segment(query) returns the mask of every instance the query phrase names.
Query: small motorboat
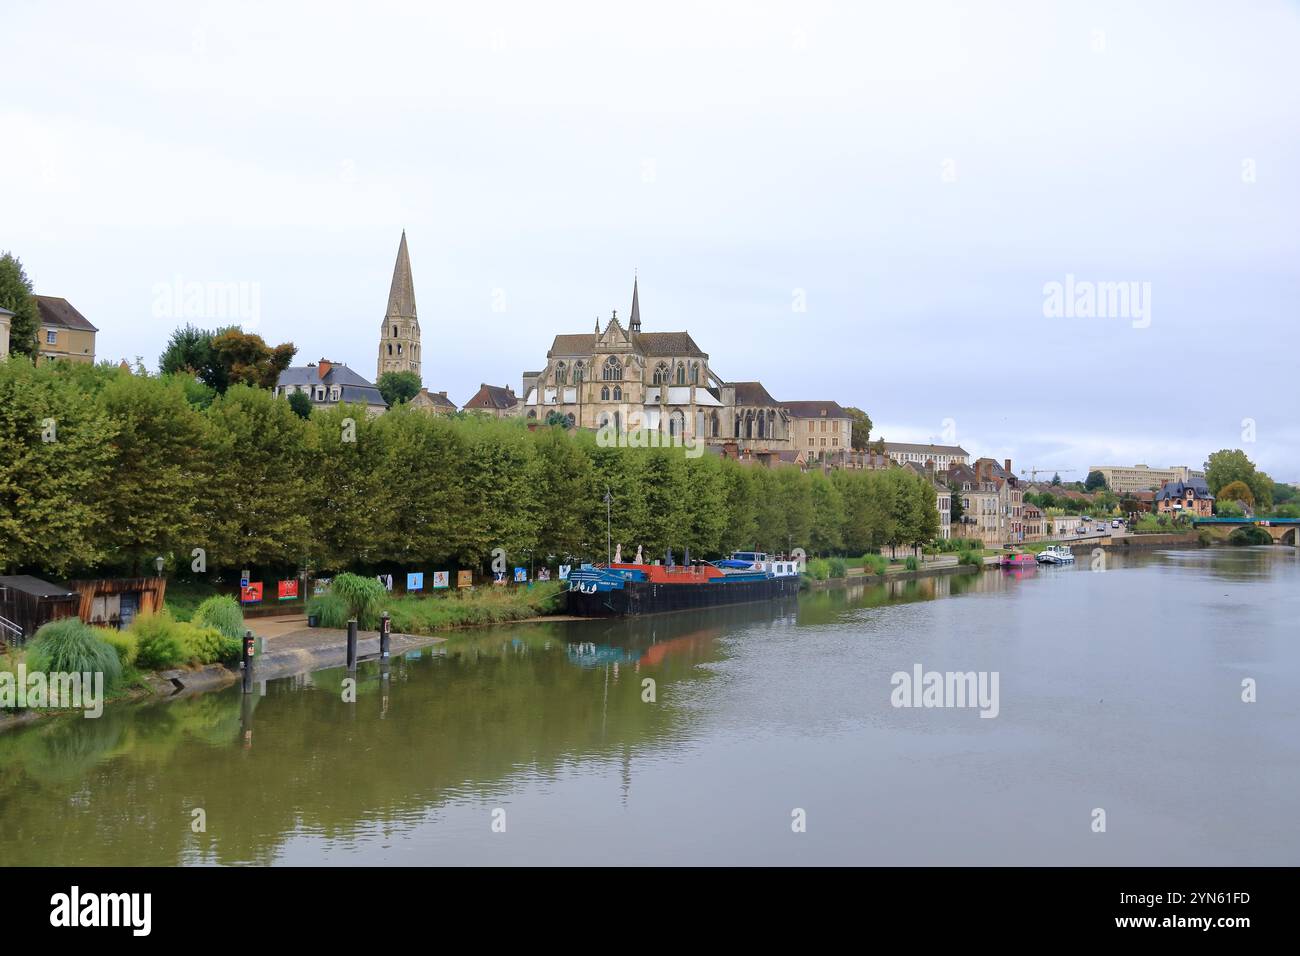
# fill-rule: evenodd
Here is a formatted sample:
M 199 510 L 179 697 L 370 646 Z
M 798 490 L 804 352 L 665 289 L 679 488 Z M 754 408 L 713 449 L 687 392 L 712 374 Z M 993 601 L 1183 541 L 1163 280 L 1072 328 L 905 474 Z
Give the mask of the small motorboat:
M 1062 545 L 1054 545 L 1044 548 L 1037 556 L 1037 562 L 1041 564 L 1057 565 L 1072 564 L 1075 560 L 1073 553 L 1069 547 Z
M 1036 564 L 1034 555 L 1030 553 L 1018 551 L 1005 553 L 1001 556 L 1000 565 L 1004 568 L 1009 568 L 1032 567 Z

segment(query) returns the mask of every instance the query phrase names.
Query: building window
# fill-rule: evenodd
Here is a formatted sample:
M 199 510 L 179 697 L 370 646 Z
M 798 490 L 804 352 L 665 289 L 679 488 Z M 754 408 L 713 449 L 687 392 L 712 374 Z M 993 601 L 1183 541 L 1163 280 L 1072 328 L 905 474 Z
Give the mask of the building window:
M 676 372 L 677 385 L 686 385 L 686 370 L 684 364 L 678 364 Z
M 606 361 L 602 370 L 602 378 L 607 381 L 618 381 L 622 379 L 623 375 L 623 369 L 616 357 L 610 356 Z
M 389 356 L 391 357 L 393 353 L 393 347 L 391 343 L 387 345 L 387 351 Z
M 46 335 L 46 344 L 51 345 L 57 344 L 57 332 L 54 330 L 47 330 Z
M 397 339 L 398 335 L 398 328 L 395 324 L 392 328 L 392 337 Z
M 601 401 L 609 401 L 610 395 L 610 391 L 608 386 L 602 386 L 600 394 Z
M 562 386 L 567 384 L 567 368 L 565 362 L 561 362 L 556 365 L 555 380 L 555 384 Z
M 333 386 L 330 390 L 330 401 L 338 401 L 340 396 L 340 390 L 338 386 Z
M 693 363 L 691 369 L 691 383 L 698 385 L 699 383 L 699 376 L 700 368 L 699 363 Z
M 613 401 L 622 401 L 622 393 L 621 386 L 616 385 L 613 390 Z
M 656 367 L 653 374 L 652 383 L 656 385 L 666 384 L 669 378 L 667 366 L 661 362 Z
M 574 384 L 581 384 L 584 380 L 584 363 L 580 361 L 576 363 L 574 370 Z

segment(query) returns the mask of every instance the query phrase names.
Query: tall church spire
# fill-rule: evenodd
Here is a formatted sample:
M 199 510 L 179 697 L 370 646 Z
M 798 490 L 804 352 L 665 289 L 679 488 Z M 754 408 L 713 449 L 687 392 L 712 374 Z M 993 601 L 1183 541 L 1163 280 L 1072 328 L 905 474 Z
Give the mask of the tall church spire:
M 412 273 L 405 232 L 403 229 L 391 284 L 386 315 L 413 319 L 417 316 Z
M 630 332 L 637 333 L 641 332 L 641 324 L 639 308 L 639 302 L 637 278 L 634 273 L 634 289 L 629 324 L 629 328 Z
M 405 233 L 403 229 L 393 273 L 385 316 L 382 322 L 377 369 L 377 378 L 388 372 L 413 372 L 418 376 L 421 372 L 420 326 L 417 317 L 412 272 Z

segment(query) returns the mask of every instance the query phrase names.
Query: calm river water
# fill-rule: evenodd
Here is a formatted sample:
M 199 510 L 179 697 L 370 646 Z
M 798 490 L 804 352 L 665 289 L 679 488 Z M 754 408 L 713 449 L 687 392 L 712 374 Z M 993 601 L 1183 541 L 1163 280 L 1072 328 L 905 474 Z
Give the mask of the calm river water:
M 498 864 L 502 863 L 1083 864 L 1300 864 L 1300 561 L 1291 547 L 1158 552 L 1111 560 L 1104 574 L 1080 567 L 940 578 L 806 594 L 795 603 L 628 621 L 530 625 L 458 635 L 449 643 L 393 662 L 387 683 L 374 663 L 361 666 L 356 704 L 341 701 L 342 669 L 273 682 L 248 699 L 237 688 L 178 701 L 110 707 L 101 719 L 59 718 L 0 735 L 0 864 Z M 998 672 L 998 714 L 984 719 L 976 708 L 894 708 L 891 674 L 925 670 Z M 1258 702 L 1242 702 L 1245 678 L 1256 681 Z M 206 833 L 191 829 L 196 808 L 206 813 Z M 1094 809 L 1105 810 L 1105 832 L 1093 832 Z M 654 680 L 655 702 L 643 702 L 644 678 Z M 793 832 L 796 810 L 806 819 L 806 832 Z

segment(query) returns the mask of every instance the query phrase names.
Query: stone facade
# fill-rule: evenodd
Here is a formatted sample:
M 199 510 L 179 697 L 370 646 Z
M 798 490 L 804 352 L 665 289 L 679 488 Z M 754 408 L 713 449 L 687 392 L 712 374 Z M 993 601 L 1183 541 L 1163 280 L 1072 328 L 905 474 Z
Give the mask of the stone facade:
M 845 409 L 835 401 L 787 401 L 782 405 L 790 413 L 792 447 L 802 451 L 809 460 L 821 460 L 831 464 L 846 461 L 851 450 L 852 420 Z
M 378 356 L 376 382 L 385 372 L 411 372 L 421 376 L 421 339 L 414 292 L 412 272 L 405 233 L 403 230 L 392 278 L 387 306 L 381 328 Z
M 1091 465 L 1088 472 L 1097 471 L 1103 475 L 1110 490 L 1119 494 L 1138 491 L 1153 491 L 1159 489 L 1165 482 L 1186 482 L 1196 479 L 1205 479 L 1205 472 L 1192 469 L 1187 466 L 1171 466 L 1167 468 L 1153 468 L 1143 464 L 1137 464 L 1133 466 L 1117 466 Z
M 65 299 L 52 296 L 36 295 L 39 322 L 38 345 L 40 360 L 45 361 L 65 360 L 93 364 L 95 359 L 96 334 L 98 330 Z
M 9 354 L 10 332 L 12 319 L 15 313 L 0 306 L 0 360 Z

